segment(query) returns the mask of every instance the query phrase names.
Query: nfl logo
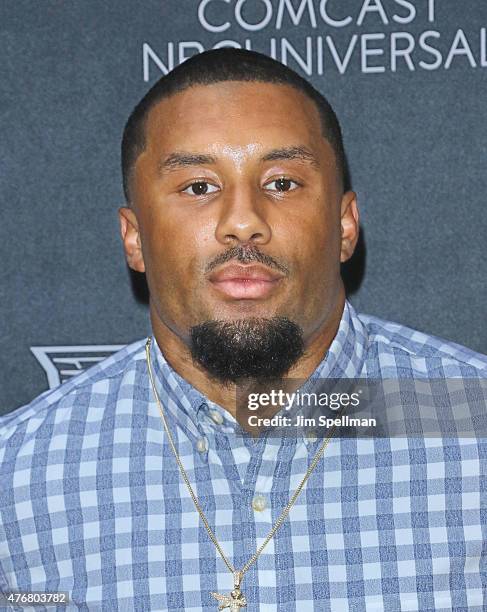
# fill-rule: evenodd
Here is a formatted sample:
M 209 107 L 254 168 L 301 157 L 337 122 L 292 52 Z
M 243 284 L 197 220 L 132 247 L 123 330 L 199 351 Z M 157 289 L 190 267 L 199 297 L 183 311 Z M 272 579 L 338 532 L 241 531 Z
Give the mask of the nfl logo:
M 118 351 L 125 347 L 122 345 L 85 345 L 83 346 L 56 346 L 30 347 L 32 352 L 35 356 L 45 371 L 47 376 L 49 388 L 52 389 L 65 382 L 74 376 L 79 374 Z

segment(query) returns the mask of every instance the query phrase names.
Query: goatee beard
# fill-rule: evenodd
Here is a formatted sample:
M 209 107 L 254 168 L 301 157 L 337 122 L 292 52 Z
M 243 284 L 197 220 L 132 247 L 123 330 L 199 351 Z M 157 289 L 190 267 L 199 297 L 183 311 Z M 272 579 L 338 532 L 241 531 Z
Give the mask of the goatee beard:
M 190 328 L 190 347 L 193 360 L 203 367 L 212 378 L 225 385 L 250 379 L 259 382 L 263 382 L 282 378 L 304 353 L 303 331 L 300 326 L 284 316 L 269 318 L 251 318 L 233 321 L 210 320 Z

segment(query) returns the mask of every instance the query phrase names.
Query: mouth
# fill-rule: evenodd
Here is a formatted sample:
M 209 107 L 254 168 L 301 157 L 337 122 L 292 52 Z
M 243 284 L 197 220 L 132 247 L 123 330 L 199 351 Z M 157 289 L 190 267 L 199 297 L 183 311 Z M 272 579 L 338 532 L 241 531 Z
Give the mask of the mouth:
M 266 297 L 275 287 L 279 281 L 271 281 L 257 280 L 236 278 L 231 280 L 216 282 L 212 281 L 215 288 L 229 297 L 236 299 L 257 299 Z
M 259 265 L 240 265 L 232 264 L 212 274 L 209 279 L 212 284 L 219 292 L 228 297 L 234 299 L 261 299 L 267 297 L 279 284 L 285 277 L 281 274 Z

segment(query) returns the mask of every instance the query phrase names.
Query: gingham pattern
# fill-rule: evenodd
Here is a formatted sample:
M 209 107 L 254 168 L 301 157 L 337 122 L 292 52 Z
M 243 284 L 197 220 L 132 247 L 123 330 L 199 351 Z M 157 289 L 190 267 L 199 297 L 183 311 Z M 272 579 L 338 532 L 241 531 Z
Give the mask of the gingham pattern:
M 0 586 L 5 590 L 70 592 L 71 610 L 98 611 L 217 610 L 209 591 L 230 592 L 232 578 L 207 535 L 182 480 L 163 430 L 160 416 L 149 385 L 143 340 L 131 345 L 76 378 L 0 419 Z M 486 443 L 484 439 L 354 439 L 334 438 L 280 530 L 245 576 L 242 587 L 248 601 L 248 612 L 293 611 L 478 611 L 487 609 L 482 598 L 482 580 L 486 580 L 486 550 L 482 551 L 485 505 Z M 244 565 L 268 533 L 303 476 L 320 442 L 304 438 L 262 439 L 255 443 L 235 436 L 235 422 L 224 410 L 208 401 L 171 369 L 153 340 L 152 357 L 158 388 L 182 461 L 209 522 L 224 550 L 236 567 Z M 487 377 L 487 358 L 456 345 L 371 316 L 358 315 L 347 302 L 335 340 L 313 377 Z M 251 500 L 259 493 L 267 503 L 265 510 L 254 511 Z

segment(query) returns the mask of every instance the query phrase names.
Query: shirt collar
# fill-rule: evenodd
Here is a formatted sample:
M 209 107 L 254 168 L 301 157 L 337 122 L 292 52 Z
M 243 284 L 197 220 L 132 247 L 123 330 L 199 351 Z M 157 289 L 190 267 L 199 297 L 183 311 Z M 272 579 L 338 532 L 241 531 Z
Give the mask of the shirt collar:
M 241 430 L 236 420 L 225 409 L 211 401 L 176 372 L 170 365 L 160 349 L 154 336 L 152 336 L 151 349 L 151 363 L 153 368 L 156 388 L 165 413 L 170 421 L 175 422 L 195 444 L 212 430 L 232 436 Z M 301 389 L 305 388 L 318 378 L 359 378 L 363 366 L 368 339 L 366 329 L 351 304 L 346 300 L 337 333 L 323 359 Z M 309 448 L 314 447 L 314 440 L 304 435 L 302 430 L 301 435 Z M 293 436 L 280 439 L 283 441 L 294 442 Z

